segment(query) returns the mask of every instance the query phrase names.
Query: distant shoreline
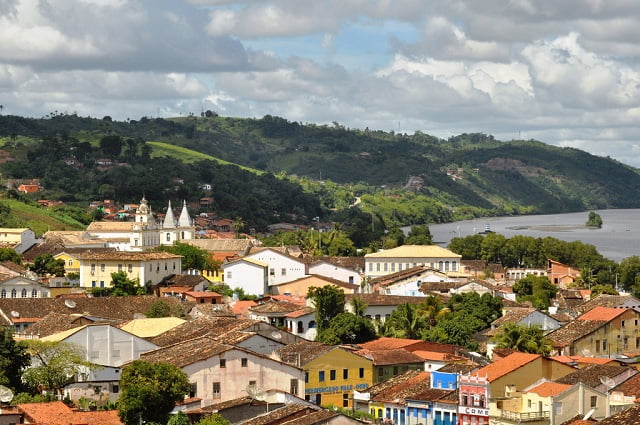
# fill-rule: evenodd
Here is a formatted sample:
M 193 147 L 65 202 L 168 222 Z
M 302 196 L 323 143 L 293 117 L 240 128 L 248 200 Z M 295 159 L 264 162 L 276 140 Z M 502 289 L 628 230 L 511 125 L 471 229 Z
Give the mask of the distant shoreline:
M 520 226 L 505 227 L 508 229 L 511 230 L 531 230 L 547 232 L 568 232 L 574 230 L 583 229 L 592 230 L 596 230 L 601 229 L 595 226 L 579 225 L 535 225 L 531 226 L 524 225 Z

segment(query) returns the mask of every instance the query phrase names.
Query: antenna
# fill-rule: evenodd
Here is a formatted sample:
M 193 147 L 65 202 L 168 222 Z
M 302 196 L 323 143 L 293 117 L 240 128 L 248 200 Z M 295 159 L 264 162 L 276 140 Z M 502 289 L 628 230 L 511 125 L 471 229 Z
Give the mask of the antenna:
M 248 395 L 252 398 L 252 400 L 262 401 L 266 400 L 266 393 L 264 390 L 257 388 L 257 386 L 253 384 L 246 386 L 246 391 Z
M 276 340 L 280 340 L 282 338 L 282 334 L 281 333 L 277 331 L 273 331 L 270 336 Z
M 583 418 L 583 420 L 587 420 L 588 419 L 592 416 L 595 411 L 595 409 L 591 409 Z
M 13 398 L 13 392 L 8 388 L 2 385 L 0 385 L 0 402 L 5 403 L 10 403 Z
M 607 376 L 600 376 L 599 378 L 602 384 L 604 384 L 609 389 L 610 389 L 616 386 L 616 385 L 615 381 L 611 378 Z
M 67 307 L 71 309 L 76 307 L 76 302 L 70 299 L 65 299 L 64 304 Z
M 591 351 L 587 348 L 583 348 L 580 350 L 580 354 L 584 357 L 592 357 L 592 355 Z

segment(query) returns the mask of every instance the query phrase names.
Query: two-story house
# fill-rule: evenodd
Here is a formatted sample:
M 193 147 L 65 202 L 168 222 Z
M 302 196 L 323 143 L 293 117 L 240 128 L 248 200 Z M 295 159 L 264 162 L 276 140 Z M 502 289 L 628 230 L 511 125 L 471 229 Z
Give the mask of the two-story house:
M 381 251 L 365 255 L 365 276 L 370 278 L 381 276 L 419 266 L 426 266 L 444 272 L 460 272 L 460 261 L 462 256 L 437 245 L 403 245 L 396 248 Z

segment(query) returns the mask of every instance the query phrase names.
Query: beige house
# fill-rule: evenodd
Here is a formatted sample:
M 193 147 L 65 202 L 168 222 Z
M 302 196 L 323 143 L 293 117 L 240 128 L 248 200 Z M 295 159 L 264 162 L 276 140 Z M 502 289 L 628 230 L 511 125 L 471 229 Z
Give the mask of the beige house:
M 173 364 L 181 368 L 187 375 L 191 384 L 190 397 L 200 398 L 203 406 L 247 396 L 249 390 L 253 389 L 255 393 L 271 389 L 276 389 L 300 396 L 305 393 L 305 375 L 302 369 L 245 349 L 222 343 L 209 336 L 204 336 L 142 354 L 139 359 L 150 362 L 164 362 Z
M 460 267 L 461 255 L 456 254 L 449 250 L 436 245 L 405 245 L 395 248 L 381 251 L 365 255 L 365 277 L 377 277 L 397 272 L 421 265 L 444 272 L 460 272 Z
M 169 275 L 181 273 L 181 256 L 163 252 L 128 252 L 117 251 L 113 252 L 88 252 L 76 256 L 80 263 L 80 287 L 88 288 L 95 287 L 111 287 L 111 274 L 120 271 L 126 272 L 129 279 L 138 279 L 141 286 L 149 281 L 154 284 L 159 282 Z
M 533 385 L 521 393 L 514 394 L 514 398 L 504 399 L 493 399 L 489 424 L 494 425 L 520 424 L 525 422 L 534 425 L 558 425 L 564 423 L 578 415 L 583 416 L 590 412 L 590 417 L 599 421 L 610 415 L 609 403 L 607 394 L 592 388 L 580 382 L 573 385 L 545 381 Z
M 11 247 L 17 252 L 21 254 L 38 242 L 35 233 L 30 228 L 0 228 L 0 244 L 6 247 Z
M 306 297 L 307 294 L 310 287 L 323 287 L 327 285 L 331 285 L 343 289 L 345 294 L 353 294 L 357 292 L 360 286 L 356 284 L 350 284 L 343 281 L 327 277 L 316 275 L 310 275 L 292 281 L 275 285 L 270 288 L 271 293 L 281 295 L 288 294 L 294 296 Z

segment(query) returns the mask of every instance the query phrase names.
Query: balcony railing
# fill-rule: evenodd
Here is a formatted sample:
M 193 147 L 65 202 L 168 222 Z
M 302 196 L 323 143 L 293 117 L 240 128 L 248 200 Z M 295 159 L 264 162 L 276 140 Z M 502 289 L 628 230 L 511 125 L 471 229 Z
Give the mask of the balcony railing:
M 518 421 L 522 422 L 533 421 L 537 421 L 551 418 L 550 417 L 550 412 L 548 411 L 528 412 L 524 413 L 508 411 L 504 410 L 500 410 L 497 415 L 490 415 L 493 416 L 512 421 Z

